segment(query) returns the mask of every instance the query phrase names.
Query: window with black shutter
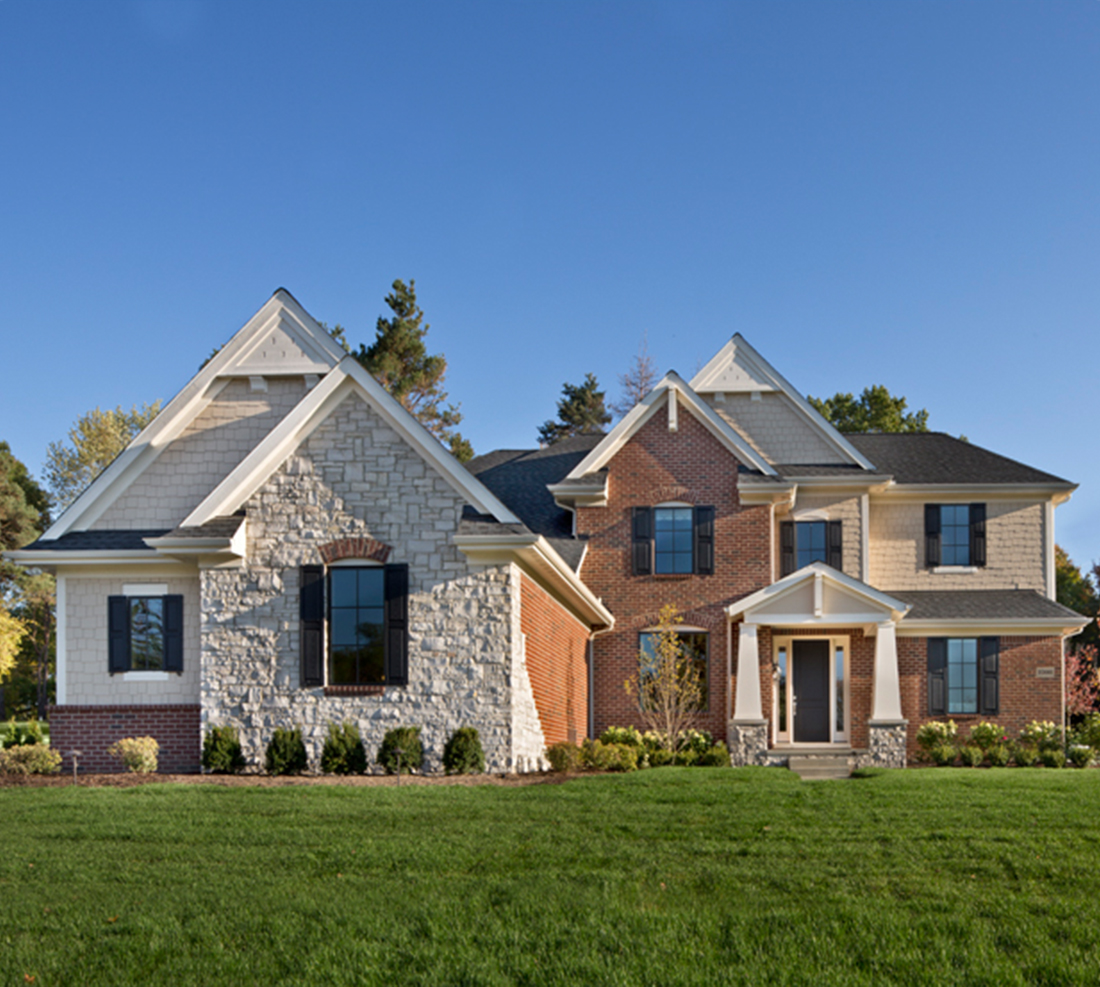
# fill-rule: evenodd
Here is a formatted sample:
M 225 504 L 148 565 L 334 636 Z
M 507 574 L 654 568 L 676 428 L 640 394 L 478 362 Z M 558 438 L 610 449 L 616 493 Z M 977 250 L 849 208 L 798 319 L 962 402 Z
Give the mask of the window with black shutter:
M 817 561 L 824 562 L 838 571 L 843 570 L 843 522 L 836 521 L 784 521 L 780 523 L 780 551 L 781 575 L 786 576 Z
M 982 503 L 968 504 L 925 504 L 925 564 L 928 568 L 943 566 L 972 566 L 981 567 L 986 565 L 986 505 Z
M 183 673 L 183 596 L 176 594 L 165 595 L 113 595 L 108 598 L 108 669 L 110 674 L 138 671 L 160 671 Z
M 997 714 L 999 709 L 999 639 L 995 637 L 977 638 L 929 638 L 927 645 L 928 706 L 929 716 L 979 714 L 991 716 Z
M 715 509 L 711 506 L 692 506 L 680 504 L 667 504 L 654 507 L 634 507 L 631 516 L 631 570 L 634 575 L 712 575 L 715 564 Z

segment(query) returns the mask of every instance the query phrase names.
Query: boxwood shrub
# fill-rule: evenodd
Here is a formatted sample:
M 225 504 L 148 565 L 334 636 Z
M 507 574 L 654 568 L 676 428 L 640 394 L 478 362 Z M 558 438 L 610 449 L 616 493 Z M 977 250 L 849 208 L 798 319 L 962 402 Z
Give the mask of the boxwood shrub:
M 235 727 L 227 725 L 219 727 L 212 727 L 204 737 L 202 755 L 202 766 L 206 771 L 217 774 L 236 774 L 243 770 L 246 764 L 239 739 L 239 734 Z
M 446 774 L 465 774 L 482 773 L 485 769 L 485 758 L 478 730 L 470 726 L 457 729 L 446 743 L 443 755 L 443 763 Z
M 396 774 L 398 769 L 398 760 L 397 749 L 401 749 L 400 760 L 400 769 L 402 773 L 410 773 L 414 770 L 421 770 L 423 763 L 423 751 L 419 726 L 413 727 L 400 727 L 389 730 L 385 735 L 376 757 L 376 762 L 383 766 L 387 774 Z
M 291 775 L 300 774 L 308 769 L 308 758 L 300 728 L 277 728 L 272 736 L 265 753 L 265 769 L 269 775 Z
M 357 724 L 353 722 L 346 722 L 341 725 L 329 722 L 321 759 L 321 769 L 323 773 L 343 775 L 363 774 L 367 767 L 367 757 Z
M 562 741 L 552 745 L 546 749 L 546 757 L 550 764 L 553 771 L 559 773 L 577 772 L 581 766 L 581 750 L 577 745 L 567 741 Z

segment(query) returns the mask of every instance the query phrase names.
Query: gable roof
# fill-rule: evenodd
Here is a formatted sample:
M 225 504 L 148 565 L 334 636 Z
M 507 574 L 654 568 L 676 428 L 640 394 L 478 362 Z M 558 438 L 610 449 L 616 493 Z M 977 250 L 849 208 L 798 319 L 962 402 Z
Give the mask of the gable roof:
M 261 308 L 172 399 L 155 418 L 78 497 L 42 536 L 44 540 L 55 540 L 69 532 L 90 526 L 200 414 L 230 378 L 261 375 L 326 375 L 344 357 L 344 351 L 285 289 L 279 288 Z
M 775 475 L 772 466 L 760 455 L 674 372 L 670 371 L 658 383 L 615 427 L 594 446 L 591 450 L 566 476 L 565 480 L 576 480 L 602 469 L 642 426 L 661 408 L 666 406 L 671 399 L 681 404 L 699 420 L 701 424 L 741 462 L 749 465 L 767 475 Z
M 698 393 L 778 392 L 782 394 L 815 431 L 846 460 L 865 469 L 874 469 L 873 465 L 848 440 L 817 412 L 803 396 L 762 356 L 739 333 L 735 334 L 690 381 L 691 388 Z

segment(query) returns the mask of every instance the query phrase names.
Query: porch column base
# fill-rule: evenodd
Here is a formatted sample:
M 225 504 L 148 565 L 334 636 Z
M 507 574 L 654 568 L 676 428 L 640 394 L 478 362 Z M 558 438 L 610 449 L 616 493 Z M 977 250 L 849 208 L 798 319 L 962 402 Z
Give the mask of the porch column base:
M 728 722 L 728 745 L 733 766 L 763 765 L 767 763 L 768 737 L 768 721 L 761 719 L 735 719 Z
M 868 720 L 868 751 L 857 759 L 856 767 L 875 767 L 904 768 L 907 763 L 907 719 L 894 719 L 890 720 Z

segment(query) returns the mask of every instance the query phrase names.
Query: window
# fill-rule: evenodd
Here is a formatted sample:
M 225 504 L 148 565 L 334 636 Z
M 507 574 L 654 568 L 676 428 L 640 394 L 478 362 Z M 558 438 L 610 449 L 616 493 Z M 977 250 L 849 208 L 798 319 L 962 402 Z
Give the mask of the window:
M 690 630 L 679 630 L 676 635 L 684 654 L 693 664 L 699 677 L 700 689 L 700 703 L 698 709 L 705 712 L 708 707 L 707 690 L 707 676 L 708 636 L 706 632 Z M 640 684 L 642 695 L 646 694 L 646 682 L 651 679 L 656 661 L 655 650 L 659 632 L 641 632 L 639 641 L 641 657 Z
M 408 684 L 408 565 L 333 565 L 327 571 L 321 566 L 303 566 L 300 570 L 300 589 L 301 687 L 329 686 L 337 689 Z
M 183 669 L 183 595 L 155 594 L 146 595 L 122 595 L 108 597 L 108 632 L 109 670 L 111 674 L 136 671 L 173 672 L 181 673 Z
M 780 526 L 780 537 L 781 575 L 786 576 L 816 561 L 824 562 L 838 571 L 842 571 L 843 559 L 842 521 L 816 521 L 783 521 Z
M 986 509 L 984 504 L 957 504 L 945 505 L 927 504 L 925 508 L 926 562 L 927 567 L 950 566 L 984 566 L 986 562 Z
M 998 711 L 999 671 L 999 639 L 994 637 L 977 638 L 932 638 L 928 639 L 929 715 L 970 714 L 996 715 Z
M 714 569 L 714 508 L 707 506 L 693 506 L 681 504 L 665 504 L 654 507 L 636 507 L 632 513 L 632 571 L 634 575 L 712 574 Z

